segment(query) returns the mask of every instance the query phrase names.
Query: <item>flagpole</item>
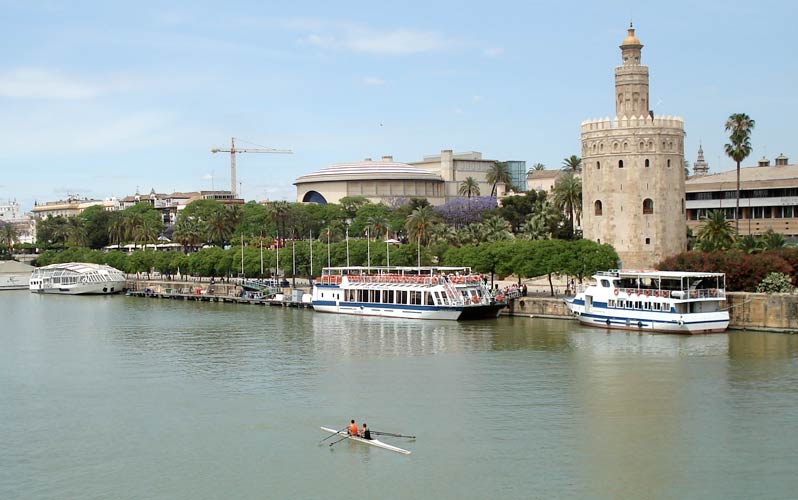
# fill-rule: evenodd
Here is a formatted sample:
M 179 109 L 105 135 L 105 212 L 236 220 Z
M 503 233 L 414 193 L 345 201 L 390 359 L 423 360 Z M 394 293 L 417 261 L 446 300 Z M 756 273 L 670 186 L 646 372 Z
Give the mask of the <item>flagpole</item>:
M 279 251 L 280 243 L 279 230 L 276 234 L 276 267 L 275 274 L 277 281 L 277 286 L 279 287 L 280 280 L 279 279 Z
M 386 267 L 390 267 L 389 242 L 387 230 L 386 232 Z
M 244 271 L 244 236 L 242 231 L 241 238 L 241 271 L 242 277 L 243 279 Z
M 370 235 L 369 228 L 367 225 L 367 232 L 366 230 L 367 238 L 367 264 L 368 272 L 370 272 Z
M 260 278 L 263 279 L 264 268 L 263 257 L 263 235 L 261 231 L 260 238 Z
M 293 237 L 292 240 L 292 283 L 293 288 L 296 288 L 296 265 L 295 242 L 295 237 Z
M 419 233 L 417 241 L 417 265 L 419 268 L 419 272 L 420 270 L 421 265 L 420 254 L 420 233 Z
M 349 227 L 347 224 L 346 231 L 346 261 L 347 267 L 350 267 L 349 246 L 349 235 L 348 233 Z
M 312 281 L 313 273 L 313 250 L 312 241 L 313 243 L 312 236 L 312 230 L 310 230 L 310 237 L 309 241 L 310 245 L 310 278 Z
M 328 267 L 331 267 L 331 263 L 330 244 L 330 229 L 328 226 L 327 235 L 327 249 L 328 263 Z

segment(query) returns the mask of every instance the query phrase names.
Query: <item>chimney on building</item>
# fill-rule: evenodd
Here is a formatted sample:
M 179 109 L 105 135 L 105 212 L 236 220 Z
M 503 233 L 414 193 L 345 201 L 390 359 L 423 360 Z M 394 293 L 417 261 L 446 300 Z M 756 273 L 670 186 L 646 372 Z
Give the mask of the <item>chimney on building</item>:
M 382 161 L 385 162 L 393 162 L 393 157 L 391 156 L 382 156 Z
M 371 157 L 367 157 L 363 160 L 366 162 L 371 162 L 372 160 L 372 158 Z
M 775 166 L 784 166 L 788 165 L 788 158 L 782 153 L 777 157 L 775 159 Z
M 763 156 L 759 161 L 758 164 L 759 167 L 766 167 L 770 166 L 770 160 Z

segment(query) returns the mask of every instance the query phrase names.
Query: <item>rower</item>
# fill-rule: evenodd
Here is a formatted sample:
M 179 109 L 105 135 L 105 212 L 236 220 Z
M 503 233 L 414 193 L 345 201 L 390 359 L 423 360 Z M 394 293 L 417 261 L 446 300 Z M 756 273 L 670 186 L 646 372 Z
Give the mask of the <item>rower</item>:
M 348 427 L 348 434 L 351 436 L 358 436 L 359 432 L 357 424 L 356 424 L 354 419 L 352 419 L 350 424 Z
M 360 435 L 363 439 L 371 440 L 372 438 L 370 431 L 367 427 L 367 425 L 364 421 L 363 426 Z

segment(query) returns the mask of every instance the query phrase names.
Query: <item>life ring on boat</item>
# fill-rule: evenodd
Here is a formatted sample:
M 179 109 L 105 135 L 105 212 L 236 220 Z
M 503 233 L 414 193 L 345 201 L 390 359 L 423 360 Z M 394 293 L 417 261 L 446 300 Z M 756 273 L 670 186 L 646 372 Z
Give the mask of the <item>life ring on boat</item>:
M 710 291 L 710 296 L 712 297 L 716 297 L 717 291 L 716 289 L 712 288 Z
M 659 297 L 660 293 L 659 290 L 655 290 L 654 292 L 654 296 L 657 297 Z
M 626 289 L 626 291 L 627 295 L 631 296 L 632 294 L 632 290 L 630 289 Z
M 475 304 L 479 303 L 479 298 L 475 296 L 473 296 L 471 300 L 471 302 Z
M 616 289 L 614 289 L 614 295 L 617 295 L 615 296 L 619 295 L 619 291 L 616 287 Z
M 503 302 L 504 300 L 504 296 L 500 294 L 496 296 L 496 300 L 499 302 Z
M 645 290 L 645 296 L 648 297 L 651 295 L 651 291 L 649 290 Z
M 664 298 L 668 298 L 669 296 L 669 291 L 665 290 L 663 292 L 662 290 L 662 295 Z

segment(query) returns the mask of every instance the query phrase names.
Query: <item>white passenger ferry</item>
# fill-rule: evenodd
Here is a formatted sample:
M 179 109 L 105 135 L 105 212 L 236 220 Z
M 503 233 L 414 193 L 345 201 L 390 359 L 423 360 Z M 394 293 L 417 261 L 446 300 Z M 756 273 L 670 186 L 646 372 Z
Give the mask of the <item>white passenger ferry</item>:
M 31 274 L 29 288 L 32 293 L 67 294 L 71 295 L 82 294 L 111 294 L 123 292 L 126 280 L 124 273 L 110 266 L 90 263 L 63 263 L 61 264 L 54 264 L 35 269 Z
M 312 296 L 312 304 L 315 311 L 370 316 L 427 319 L 460 320 L 496 318 L 506 304 L 502 296 L 493 297 L 481 275 L 472 272 L 470 268 L 454 267 L 331 267 L 323 269 L 322 275 L 315 281 Z
M 573 298 L 565 299 L 568 309 L 585 325 L 607 328 L 675 333 L 702 333 L 723 332 L 729 325 L 729 312 L 722 307 L 725 301 L 725 275 L 721 273 L 710 273 L 663 271 L 640 272 L 636 271 L 613 270 L 593 275 L 596 283 L 582 288 Z

